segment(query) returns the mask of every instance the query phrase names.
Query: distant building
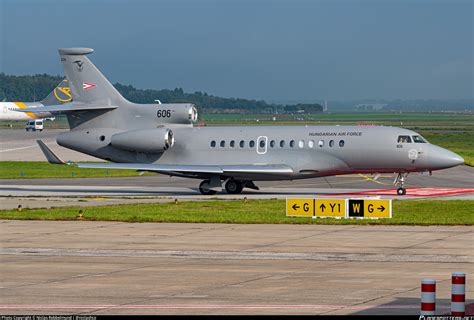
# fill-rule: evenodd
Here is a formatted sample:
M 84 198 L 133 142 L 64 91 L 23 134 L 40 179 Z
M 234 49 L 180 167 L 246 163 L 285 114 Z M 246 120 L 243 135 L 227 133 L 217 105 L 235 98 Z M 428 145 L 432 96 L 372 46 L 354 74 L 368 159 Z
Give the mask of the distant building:
M 361 104 L 357 104 L 355 107 L 357 110 L 362 111 L 377 111 L 381 110 L 387 106 L 387 104 L 377 103 L 365 103 Z

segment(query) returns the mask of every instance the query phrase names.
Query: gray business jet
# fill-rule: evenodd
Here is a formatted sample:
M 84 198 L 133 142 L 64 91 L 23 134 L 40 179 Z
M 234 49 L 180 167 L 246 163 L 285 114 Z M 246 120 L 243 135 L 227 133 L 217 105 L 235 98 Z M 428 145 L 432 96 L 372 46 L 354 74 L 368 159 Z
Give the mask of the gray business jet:
M 64 48 L 59 51 L 74 102 L 56 106 L 47 106 L 22 109 L 23 112 L 65 114 L 69 122 L 70 131 L 59 135 L 56 140 L 59 145 L 109 161 L 114 163 L 76 163 L 79 168 L 126 169 L 155 172 L 173 176 L 202 179 L 198 190 L 208 196 L 224 189 L 233 195 L 242 192 L 243 188 L 258 189 L 254 182 L 266 180 L 289 180 L 359 173 L 398 173 L 394 183 L 399 186 L 396 192 L 400 195 L 407 194 L 404 185 L 406 176 L 412 172 L 428 172 L 453 167 L 464 163 L 464 159 L 455 153 L 429 143 L 418 133 L 404 128 L 376 126 L 318 126 L 194 127 L 193 122 L 198 118 L 194 104 L 137 104 L 126 101 L 87 57 L 94 50 L 86 48 Z M 37 142 L 50 163 L 65 164 L 41 141 Z

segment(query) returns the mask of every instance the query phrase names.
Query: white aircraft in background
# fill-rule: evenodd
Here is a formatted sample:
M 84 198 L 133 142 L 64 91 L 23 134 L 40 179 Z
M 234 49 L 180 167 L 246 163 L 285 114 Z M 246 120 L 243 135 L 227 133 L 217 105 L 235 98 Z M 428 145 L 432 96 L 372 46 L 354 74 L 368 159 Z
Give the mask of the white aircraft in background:
M 18 112 L 22 109 L 58 105 L 73 101 L 68 84 L 68 82 L 65 78 L 46 98 L 38 102 L 0 102 L 0 120 L 27 120 L 36 119 L 40 120 L 46 118 L 54 120 L 54 116 L 50 113 L 46 112 L 46 113 L 37 114 L 30 112 Z

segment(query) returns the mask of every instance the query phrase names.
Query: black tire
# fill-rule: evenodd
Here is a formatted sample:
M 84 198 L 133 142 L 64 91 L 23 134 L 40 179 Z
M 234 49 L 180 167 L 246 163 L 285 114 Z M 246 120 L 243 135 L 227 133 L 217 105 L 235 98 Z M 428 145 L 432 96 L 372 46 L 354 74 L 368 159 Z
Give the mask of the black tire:
M 217 193 L 217 191 L 213 190 L 211 190 L 208 188 L 210 184 L 210 180 L 204 180 L 200 183 L 199 188 L 199 190 L 201 194 L 206 195 L 213 195 Z
M 225 185 L 226 192 L 230 194 L 239 194 L 242 192 L 243 188 L 243 186 L 241 182 L 240 181 L 231 179 L 232 180 L 228 180 Z
M 405 195 L 406 193 L 406 189 L 404 188 L 398 188 L 397 190 L 397 194 L 400 195 Z

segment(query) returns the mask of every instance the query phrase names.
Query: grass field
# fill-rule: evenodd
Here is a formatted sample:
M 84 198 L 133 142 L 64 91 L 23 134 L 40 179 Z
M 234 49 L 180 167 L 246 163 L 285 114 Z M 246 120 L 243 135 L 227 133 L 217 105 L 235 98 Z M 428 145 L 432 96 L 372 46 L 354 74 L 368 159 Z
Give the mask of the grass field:
M 398 112 L 353 112 L 351 113 L 325 113 L 306 115 L 300 115 L 282 114 L 278 115 L 270 114 L 205 114 L 200 117 L 200 121 L 204 122 L 208 125 L 329 125 L 336 124 L 345 125 L 364 124 L 385 125 L 398 126 L 413 129 L 466 129 L 470 130 L 474 129 L 474 113 L 426 113 L 406 112 L 402 113 Z
M 212 201 L 168 203 L 119 205 L 94 207 L 70 207 L 47 209 L 0 210 L 0 219 L 43 220 L 77 220 L 79 210 L 83 210 L 86 220 L 137 222 L 172 222 L 213 223 L 233 223 L 306 224 L 377 224 L 400 225 L 474 225 L 474 213 L 472 209 L 472 201 L 466 200 L 452 200 L 448 201 L 436 200 L 417 200 L 393 201 L 393 218 L 376 220 L 348 219 L 334 219 L 330 218 L 318 219 L 285 217 L 285 200 L 252 200 L 248 201 L 240 200 L 230 201 L 210 200 Z
M 138 176 L 140 174 L 133 170 L 117 170 L 95 169 L 81 169 L 74 166 L 60 165 L 53 165 L 46 162 L 28 162 L 8 161 L 0 162 L 0 179 L 16 179 L 23 178 L 27 179 L 32 178 L 87 178 L 110 177 Z M 150 175 L 154 173 L 144 173 Z

